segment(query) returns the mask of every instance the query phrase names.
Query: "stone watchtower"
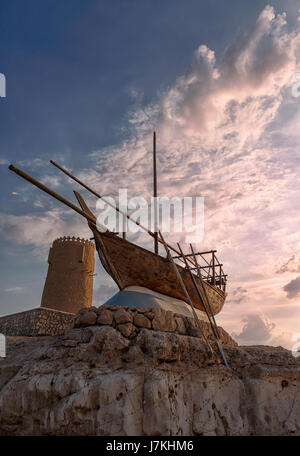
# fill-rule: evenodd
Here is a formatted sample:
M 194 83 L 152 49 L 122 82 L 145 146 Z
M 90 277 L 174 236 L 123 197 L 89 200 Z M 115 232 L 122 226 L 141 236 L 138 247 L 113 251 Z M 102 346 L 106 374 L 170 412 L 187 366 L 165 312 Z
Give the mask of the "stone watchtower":
M 75 314 L 83 307 L 88 307 L 92 306 L 94 262 L 94 244 L 90 241 L 83 239 L 72 237 L 64 237 L 55 240 L 49 252 L 48 262 L 49 264 L 47 276 L 42 296 L 41 307 L 47 308 Z

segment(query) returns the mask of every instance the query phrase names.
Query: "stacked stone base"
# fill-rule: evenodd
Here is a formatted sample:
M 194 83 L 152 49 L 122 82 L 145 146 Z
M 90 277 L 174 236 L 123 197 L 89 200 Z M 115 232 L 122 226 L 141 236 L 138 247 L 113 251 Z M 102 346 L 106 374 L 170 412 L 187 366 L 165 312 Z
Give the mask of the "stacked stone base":
M 73 323 L 75 328 L 97 325 L 101 325 L 111 326 L 119 331 L 123 337 L 130 339 L 136 338 L 142 328 L 158 331 L 168 332 L 200 338 L 203 342 L 203 334 L 210 343 L 214 344 L 215 340 L 210 324 L 204 321 L 200 321 L 201 328 L 199 328 L 194 318 L 187 317 L 176 313 L 158 308 L 145 308 L 139 307 L 135 308 L 124 306 L 115 306 L 103 305 L 97 308 L 93 307 L 82 309 L 76 316 Z M 236 346 L 238 345 L 222 327 L 218 327 L 221 342 L 226 345 Z
M 64 334 L 71 324 L 74 317 L 74 314 L 59 311 L 41 307 L 39 308 L 33 309 L 26 311 L 9 315 L 8 316 L 0 317 L 0 333 L 1 333 L 7 336 L 52 336 Z

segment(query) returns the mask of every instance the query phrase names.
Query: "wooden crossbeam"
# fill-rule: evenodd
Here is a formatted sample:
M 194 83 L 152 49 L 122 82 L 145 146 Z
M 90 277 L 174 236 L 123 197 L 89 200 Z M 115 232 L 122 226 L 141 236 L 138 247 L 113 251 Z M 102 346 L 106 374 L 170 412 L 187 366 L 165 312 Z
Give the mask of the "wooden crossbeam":
M 210 266 L 199 266 L 201 265 L 197 266 L 201 269 L 209 269 L 212 267 Z M 192 270 L 197 270 L 198 268 L 197 267 L 193 267 L 193 268 L 190 269 Z M 223 264 L 219 264 L 221 265 L 217 265 L 219 266 L 223 266 Z
M 212 253 L 216 253 L 218 251 L 216 250 L 209 250 L 211 251 L 199 252 L 195 253 L 195 255 L 203 255 Z M 177 259 L 182 258 L 182 255 L 177 255 L 179 256 L 174 256 L 173 259 Z M 186 254 L 185 256 L 186 258 L 193 257 L 193 255 L 191 254 Z

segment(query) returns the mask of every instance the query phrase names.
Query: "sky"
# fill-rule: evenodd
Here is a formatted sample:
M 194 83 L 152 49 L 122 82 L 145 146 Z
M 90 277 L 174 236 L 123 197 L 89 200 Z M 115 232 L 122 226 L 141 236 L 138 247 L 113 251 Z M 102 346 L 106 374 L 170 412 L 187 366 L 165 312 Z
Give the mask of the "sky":
M 232 1 L 168 0 L 113 0 L 66 1 L 50 0 L 2 0 L 0 4 L 0 72 L 6 76 L 6 98 L 0 98 L 0 249 L 0 316 L 39 307 L 47 268 L 47 254 L 53 240 L 64 235 L 90 237 L 85 220 L 7 170 L 11 162 L 74 202 L 72 189 L 80 189 L 48 163 L 50 159 L 57 161 L 102 194 L 115 196 L 119 188 L 128 188 L 129 196 L 150 196 L 152 191 L 151 146 L 153 129 L 157 131 L 158 193 L 167 197 L 203 196 L 205 207 L 205 238 L 195 247 L 199 250 L 216 249 L 228 276 L 228 298 L 216 320 L 242 344 L 280 345 L 291 348 L 300 332 L 300 178 L 300 128 L 300 97 L 293 96 L 293 87 L 300 71 L 300 2 L 289 0 L 268 2 L 255 0 Z M 94 305 L 100 305 L 118 290 L 97 261 L 94 289 Z M 186 250 L 183 235 L 167 237 L 170 242 L 180 241 Z M 83 192 L 93 209 L 96 202 Z

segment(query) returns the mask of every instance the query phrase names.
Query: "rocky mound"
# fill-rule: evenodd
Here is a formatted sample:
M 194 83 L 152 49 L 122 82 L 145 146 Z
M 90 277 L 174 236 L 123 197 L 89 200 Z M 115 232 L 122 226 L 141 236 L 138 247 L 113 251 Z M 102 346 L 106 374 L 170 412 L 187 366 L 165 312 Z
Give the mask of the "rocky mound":
M 0 435 L 238 435 L 300 435 L 300 397 L 300 361 L 292 356 L 290 352 L 280 347 L 238 347 L 226 332 L 221 330 L 225 352 L 231 368 L 228 372 L 217 353 L 210 354 L 196 332 L 192 321 L 188 322 L 182 317 L 180 322 L 158 309 L 154 312 L 149 309 L 131 311 L 127 309 L 92 308 L 77 315 L 73 325 L 64 336 L 8 338 L 8 356 L 0 361 Z

